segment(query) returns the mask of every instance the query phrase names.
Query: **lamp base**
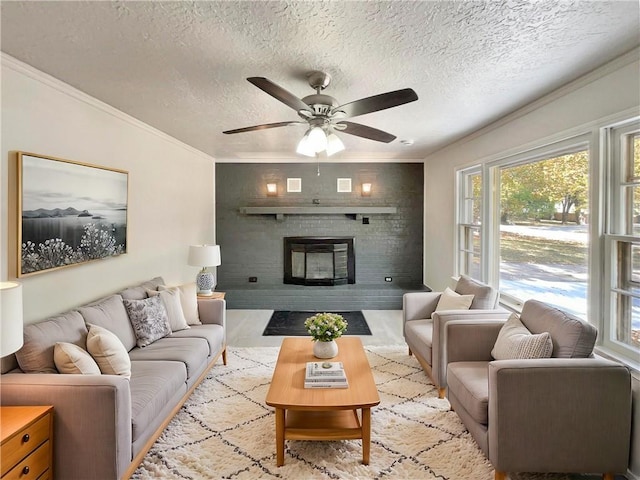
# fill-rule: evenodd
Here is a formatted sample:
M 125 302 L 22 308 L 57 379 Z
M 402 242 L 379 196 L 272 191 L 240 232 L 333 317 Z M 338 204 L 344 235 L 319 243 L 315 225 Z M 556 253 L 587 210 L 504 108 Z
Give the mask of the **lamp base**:
M 206 271 L 202 271 L 198 273 L 196 279 L 196 283 L 198 290 L 197 295 L 212 295 L 216 284 L 215 283 L 214 275 L 210 272 Z

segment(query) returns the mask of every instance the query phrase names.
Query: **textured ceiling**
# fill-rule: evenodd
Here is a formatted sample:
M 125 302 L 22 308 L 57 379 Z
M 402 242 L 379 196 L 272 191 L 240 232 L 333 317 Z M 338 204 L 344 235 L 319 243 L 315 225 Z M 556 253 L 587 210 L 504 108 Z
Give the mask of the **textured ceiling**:
M 296 158 L 295 145 L 306 129 L 301 125 L 223 136 L 222 130 L 299 119 L 296 112 L 247 82 L 246 77 L 263 76 L 300 97 L 314 93 L 306 81 L 306 71 L 322 70 L 332 74 L 332 84 L 324 91 L 342 103 L 393 90 L 412 87 L 420 97 L 417 102 L 357 117 L 353 120 L 391 133 L 399 138 L 389 145 L 339 133 L 348 148 L 332 159 L 418 159 L 456 139 L 479 128 L 632 49 L 640 43 L 640 9 L 638 1 L 532 1 L 514 0 L 479 2 L 375 1 L 280 1 L 69 2 L 1 1 L 1 50 L 218 159 Z M 403 145 L 402 139 L 414 140 L 412 146 Z

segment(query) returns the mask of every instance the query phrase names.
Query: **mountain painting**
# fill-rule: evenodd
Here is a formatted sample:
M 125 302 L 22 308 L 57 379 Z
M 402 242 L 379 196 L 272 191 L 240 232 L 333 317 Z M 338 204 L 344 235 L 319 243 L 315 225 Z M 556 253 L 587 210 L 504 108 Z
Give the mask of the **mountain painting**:
M 42 272 L 126 253 L 127 237 L 128 172 L 119 170 L 27 153 L 18 152 L 20 178 L 19 201 L 19 242 L 18 277 Z

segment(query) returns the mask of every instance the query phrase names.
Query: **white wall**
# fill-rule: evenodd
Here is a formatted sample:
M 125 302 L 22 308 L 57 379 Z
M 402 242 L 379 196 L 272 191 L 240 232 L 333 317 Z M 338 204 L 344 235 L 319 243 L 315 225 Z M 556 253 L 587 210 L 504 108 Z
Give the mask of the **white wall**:
M 24 151 L 129 171 L 128 236 L 128 254 L 20 278 L 23 287 L 25 323 L 29 323 L 77 306 L 132 284 L 160 275 L 170 284 L 194 281 L 198 269 L 186 265 L 188 245 L 215 242 L 214 223 L 214 159 L 4 54 L 1 59 L 2 77 L 1 93 L 2 97 L 0 209 L 0 277 L 3 281 L 16 279 L 16 204 L 15 151 Z
M 454 272 L 455 220 L 455 171 L 457 167 L 474 165 L 524 151 L 551 141 L 582 133 L 592 134 L 596 139 L 600 127 L 608 121 L 618 118 L 640 114 L 640 50 L 634 50 L 603 67 L 484 129 L 469 136 L 425 158 L 424 282 L 435 290 L 440 290 L 449 285 Z M 634 372 L 633 386 L 634 404 L 631 473 L 640 478 L 640 372 Z M 600 153 L 595 151 L 590 153 L 596 156 Z

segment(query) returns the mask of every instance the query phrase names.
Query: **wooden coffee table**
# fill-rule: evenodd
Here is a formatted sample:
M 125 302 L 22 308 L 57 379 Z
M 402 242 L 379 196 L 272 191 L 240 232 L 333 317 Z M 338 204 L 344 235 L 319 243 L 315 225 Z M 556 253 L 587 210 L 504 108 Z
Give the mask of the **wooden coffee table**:
M 369 465 L 371 432 L 371 408 L 379 404 L 380 400 L 370 366 L 359 337 L 342 337 L 336 340 L 339 348 L 339 355 L 329 360 L 343 362 L 349 385 L 347 389 L 304 389 L 304 382 L 306 362 L 317 361 L 312 352 L 313 343 L 309 337 L 284 338 L 266 400 L 267 405 L 275 407 L 277 467 L 284 465 L 284 450 L 285 440 L 335 440 L 362 439 L 363 457 L 363 464 Z

